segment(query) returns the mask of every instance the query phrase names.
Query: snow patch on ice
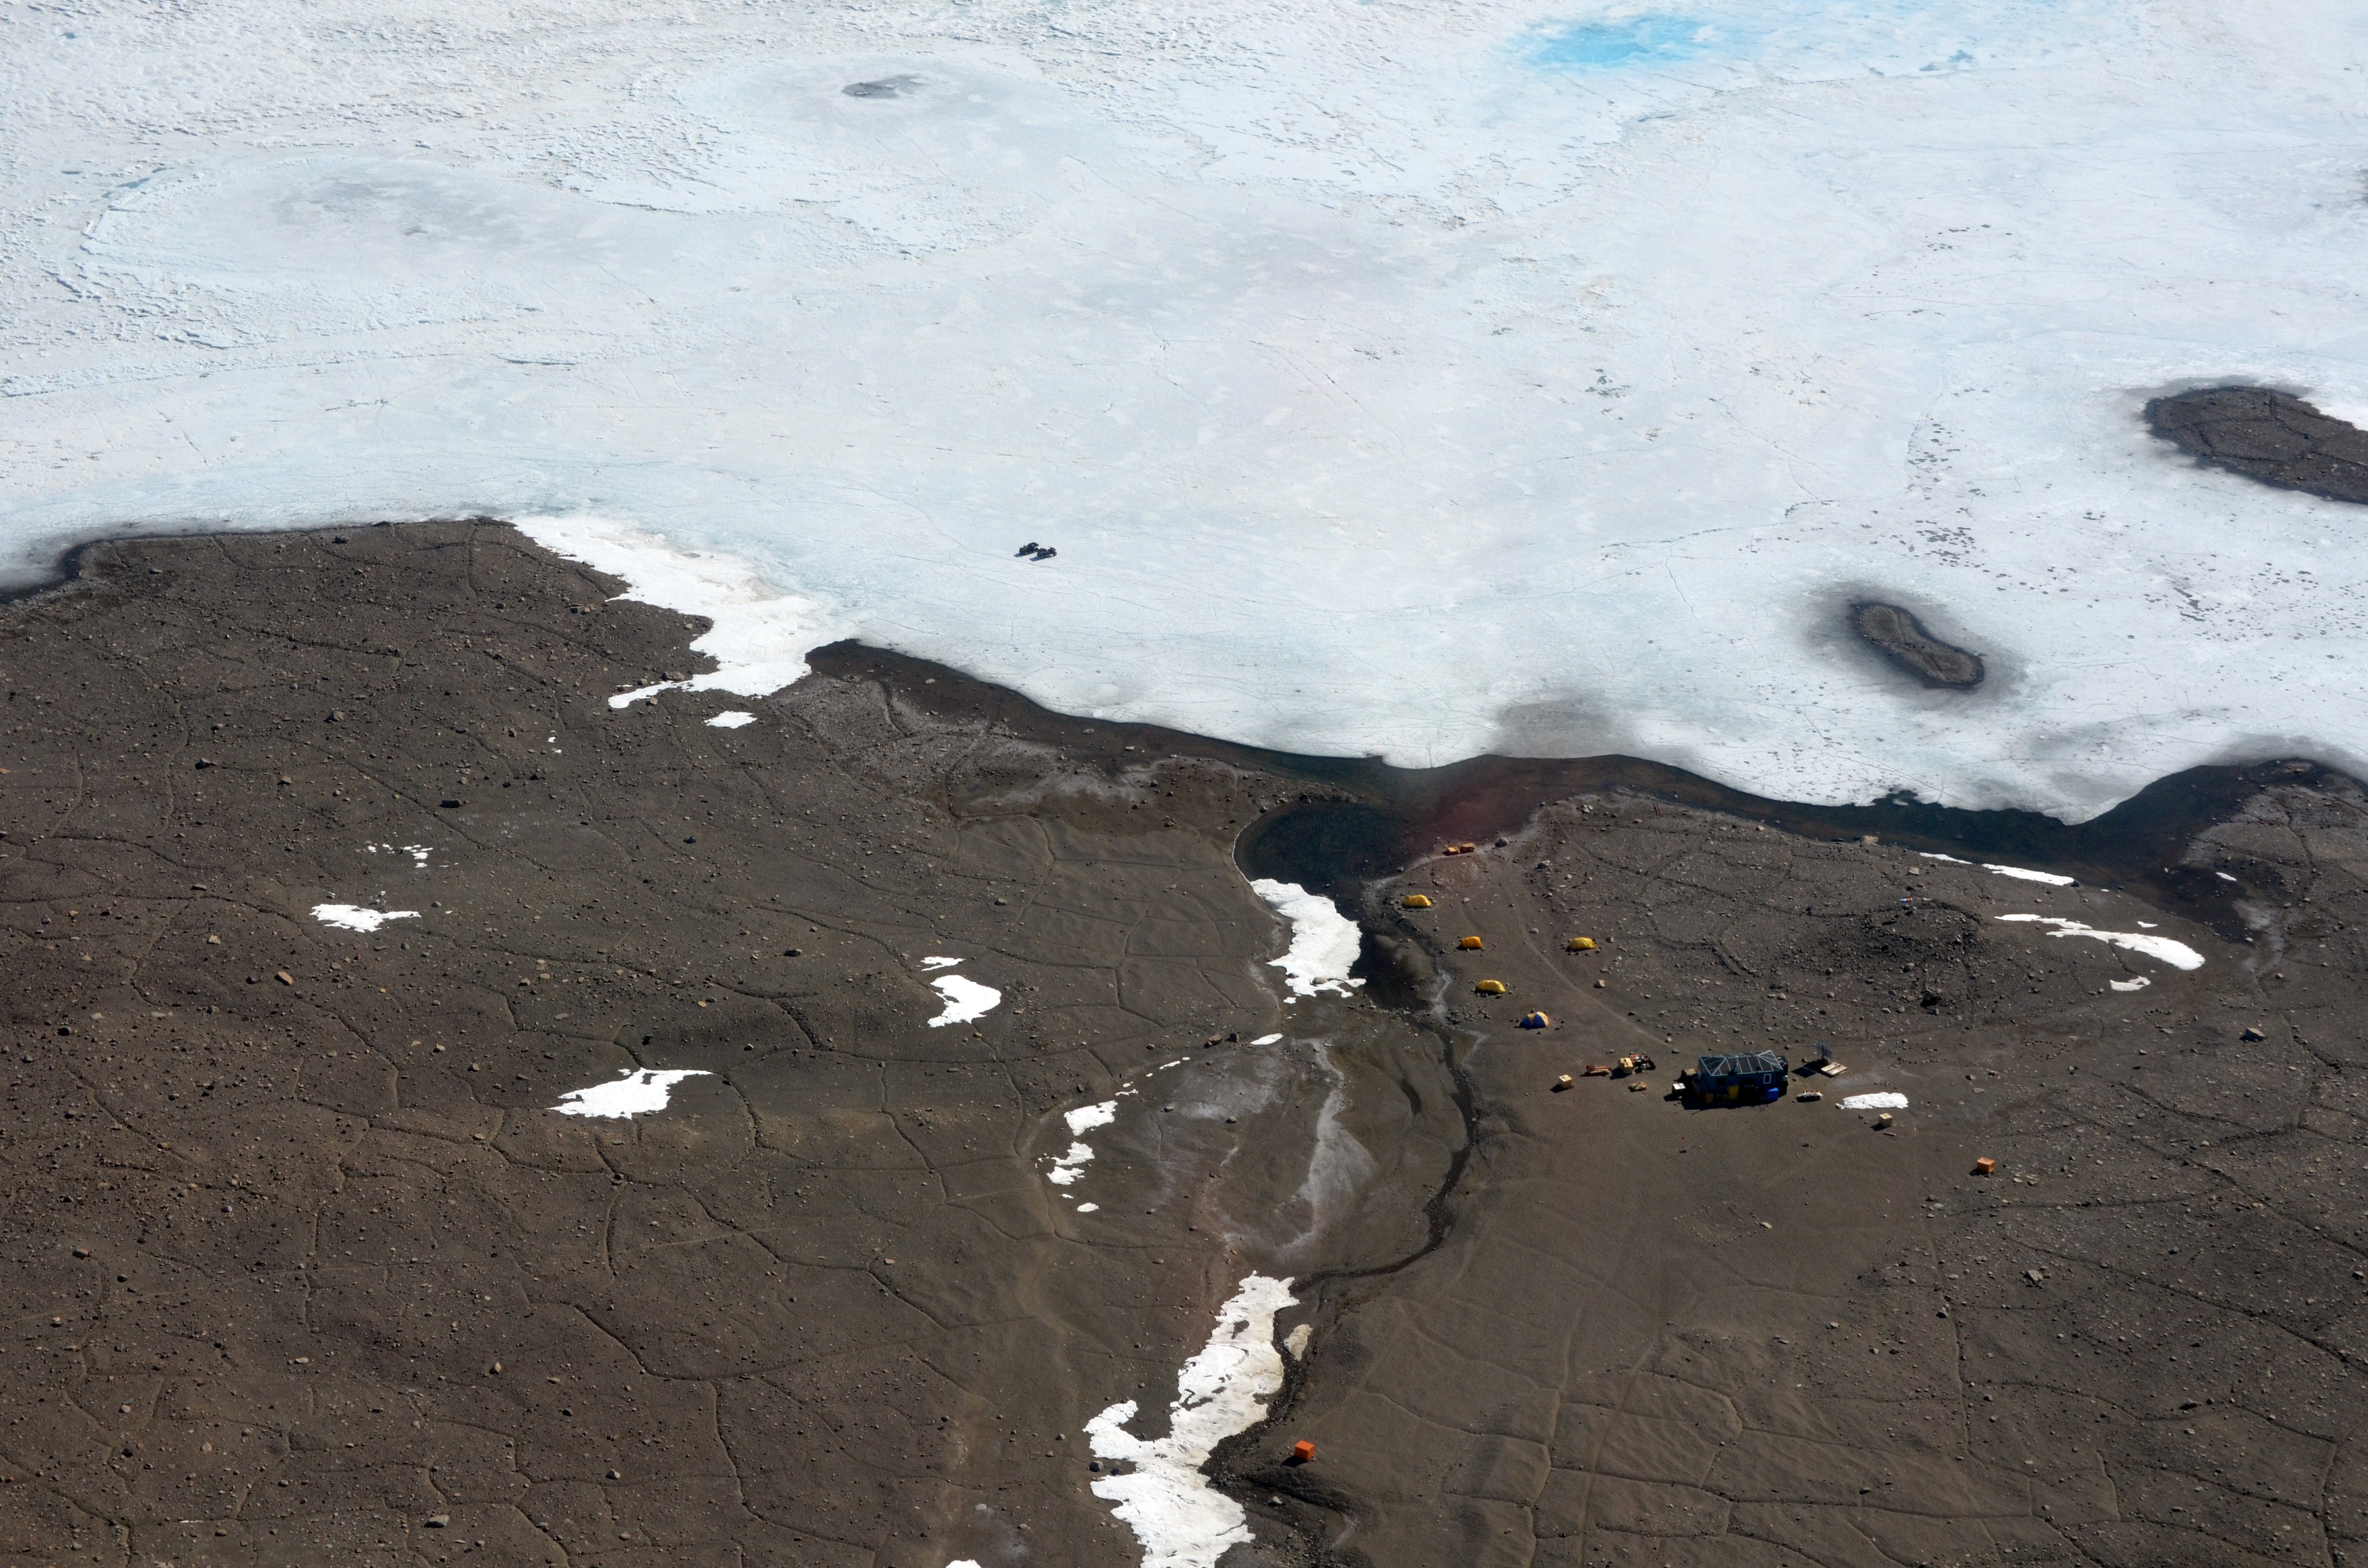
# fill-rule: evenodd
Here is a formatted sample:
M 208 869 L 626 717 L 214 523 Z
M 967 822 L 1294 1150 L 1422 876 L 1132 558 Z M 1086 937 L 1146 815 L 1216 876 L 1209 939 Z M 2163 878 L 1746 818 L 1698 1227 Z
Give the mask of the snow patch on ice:
M 620 1119 L 665 1109 L 675 1085 L 692 1076 L 713 1075 L 704 1070 L 669 1070 L 629 1069 L 616 1081 L 566 1093 L 552 1109 L 562 1115 Z
M 334 926 L 361 932 L 376 931 L 388 921 L 420 917 L 417 911 L 381 911 L 342 903 L 322 903 L 313 907 L 312 914 L 318 920 Z
M 2205 960 L 2193 948 L 2174 939 L 2138 933 L 2119 932 L 2095 928 L 2075 920 L 2028 914 L 2014 914 L 1998 916 L 2000 921 L 2018 923 L 2037 923 L 2058 927 L 2047 934 L 2052 937 L 2084 937 L 2157 958 L 2184 971 L 2200 968 Z
M 1143 1568 L 1213 1568 L 1227 1551 L 1252 1539 L 1243 1508 L 1210 1484 L 1201 1469 L 1220 1441 L 1254 1425 L 1282 1381 L 1284 1366 L 1273 1337 L 1275 1313 L 1296 1303 L 1288 1279 L 1249 1275 L 1220 1311 L 1209 1344 L 1182 1369 L 1166 1437 L 1140 1438 L 1124 1430 L 1138 1412 L 1135 1401 L 1114 1403 L 1085 1426 L 1095 1457 L 1133 1465 L 1128 1473 L 1103 1476 L 1091 1483 L 1094 1494 L 1115 1505 L 1114 1514 L 1131 1527 L 1143 1550 Z
M 754 722 L 755 716 L 753 712 L 735 710 L 721 712 L 706 721 L 707 726 L 732 729 L 742 727 Z
M 1892 1091 L 1883 1091 L 1848 1096 L 1839 1101 L 1840 1108 L 1847 1109 L 1899 1109 L 1907 1108 L 1908 1098 L 1902 1093 Z
M 999 991 L 958 975 L 943 975 L 929 982 L 946 1002 L 945 1010 L 928 1021 L 930 1027 L 937 1028 L 973 1021 L 999 1005 L 1002 995 Z
M 1286 985 L 1293 999 L 1326 992 L 1345 996 L 1365 983 L 1349 975 L 1360 952 L 1360 928 L 1344 915 L 1331 901 L 1294 884 L 1261 878 L 1249 884 L 1257 894 L 1290 922 L 1293 936 L 1285 955 L 1269 964 L 1283 970 Z

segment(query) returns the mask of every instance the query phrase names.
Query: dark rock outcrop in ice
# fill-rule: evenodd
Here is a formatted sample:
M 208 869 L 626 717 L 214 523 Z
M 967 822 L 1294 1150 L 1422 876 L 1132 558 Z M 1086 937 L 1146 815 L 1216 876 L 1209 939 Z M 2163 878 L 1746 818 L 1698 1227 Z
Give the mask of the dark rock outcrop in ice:
M 2368 502 L 2368 431 L 2326 415 L 2303 399 L 2265 388 L 2223 385 L 2152 400 L 2145 413 L 2153 432 L 2204 461 L 2277 487 L 2298 490 L 2328 499 L 2357 503 Z
M 1850 608 L 1851 626 L 1858 635 L 1894 664 L 1929 687 L 1969 690 L 1980 685 L 1987 672 L 1981 656 L 1956 647 L 1931 634 L 1912 612 L 1896 606 L 1875 601 L 1861 601 Z

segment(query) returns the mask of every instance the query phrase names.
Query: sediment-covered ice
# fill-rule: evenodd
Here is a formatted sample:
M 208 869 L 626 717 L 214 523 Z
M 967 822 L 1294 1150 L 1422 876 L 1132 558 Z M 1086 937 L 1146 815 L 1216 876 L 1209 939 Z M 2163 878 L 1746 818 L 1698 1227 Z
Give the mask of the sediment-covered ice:
M 1326 992 L 1346 996 L 1364 983 L 1349 975 L 1360 952 L 1361 934 L 1356 923 L 1343 915 L 1333 901 L 1292 883 L 1259 878 L 1249 884 L 1258 897 L 1288 920 L 1292 936 L 1286 952 L 1269 965 L 1281 970 L 1291 1000 Z
M 362 932 L 374 932 L 389 921 L 421 917 L 416 911 L 387 911 L 340 903 L 321 903 L 313 907 L 312 914 L 316 920 L 338 927 Z
M 1889 789 L 2084 816 L 2182 766 L 2271 751 L 2368 763 L 2368 537 L 2335 506 L 2192 466 L 2141 428 L 2148 394 L 2242 378 L 2368 407 L 2356 118 L 2368 8 L 2337 0 L 1712 0 L 1679 6 L 1526 0 L 1434 7 L 1194 0 L 1057 8 L 891 0 L 860 11 L 765 2 L 666 15 L 611 0 L 535 13 L 448 7 L 429 28 L 391 0 L 207 5 L 0 16 L 1 550 L 20 578 L 94 532 L 498 513 L 708 628 L 689 687 L 756 696 L 795 677 L 815 643 L 849 635 L 955 665 L 1064 710 L 1418 766 L 1483 752 L 1647 755 L 1783 799 L 1855 801 Z M 1854 641 L 1845 607 L 1872 592 L 1987 663 L 1977 691 L 1925 690 Z
M 1284 1366 L 1272 1332 L 1275 1313 L 1295 1303 L 1288 1280 L 1250 1274 L 1220 1311 L 1209 1343 L 1183 1367 L 1164 1437 L 1140 1438 L 1124 1429 L 1138 1413 L 1133 1400 L 1111 1404 L 1085 1426 L 1096 1458 L 1129 1463 L 1131 1471 L 1095 1479 L 1090 1486 L 1133 1530 L 1143 1551 L 1143 1568 L 1212 1568 L 1230 1547 L 1251 1540 L 1243 1508 L 1210 1484 L 1201 1470 L 1220 1441 L 1254 1425 L 1265 1413 L 1265 1403 L 1281 1385 Z
M 2018 923 L 2036 923 L 2056 927 L 2046 934 L 2052 937 L 2083 937 L 2131 950 L 2145 953 L 2186 971 L 2201 967 L 2205 960 L 2193 948 L 2175 939 L 2139 933 L 2121 932 L 2096 928 L 2072 919 L 2027 914 L 2015 914 L 1998 916 L 2000 921 Z
M 609 1083 L 568 1092 L 551 1108 L 560 1114 L 590 1118 L 624 1119 L 666 1109 L 674 1086 L 689 1077 L 712 1075 L 702 1070 L 671 1070 L 629 1069 L 619 1078 Z

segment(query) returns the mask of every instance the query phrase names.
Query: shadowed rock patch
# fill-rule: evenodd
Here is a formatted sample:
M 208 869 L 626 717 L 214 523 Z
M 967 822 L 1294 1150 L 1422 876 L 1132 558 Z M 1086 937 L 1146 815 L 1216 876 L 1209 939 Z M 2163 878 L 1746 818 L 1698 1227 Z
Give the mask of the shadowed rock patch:
M 2302 399 L 2264 388 L 2228 386 L 2192 391 L 2149 402 L 2145 415 L 2154 433 L 2204 461 L 2269 484 L 2340 501 L 2368 502 L 2368 432 L 2325 414 Z
M 1860 636 L 1894 664 L 1928 686 L 1960 690 L 1973 689 L 1985 679 L 1985 665 L 1979 655 L 1956 647 L 1934 636 L 1911 612 L 1893 605 L 1869 601 L 1852 606 L 1851 625 Z

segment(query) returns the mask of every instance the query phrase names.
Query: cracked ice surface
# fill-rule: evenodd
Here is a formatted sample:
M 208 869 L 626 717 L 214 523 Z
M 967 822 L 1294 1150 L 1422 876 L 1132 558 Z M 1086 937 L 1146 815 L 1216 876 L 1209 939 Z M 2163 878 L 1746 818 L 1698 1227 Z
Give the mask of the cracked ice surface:
M 2139 428 L 2146 394 L 2200 379 L 2255 379 L 2368 407 L 2352 63 L 2368 45 L 2368 10 L 2339 0 L 1719 0 L 1667 7 L 1497 0 L 1434 8 L 1227 0 L 1042 7 L 886 1 L 862 12 L 765 4 L 661 20 L 622 1 L 438 14 L 363 0 L 209 5 L 1 17 L 0 551 L 20 578 L 92 532 L 496 512 L 714 627 L 700 642 L 725 666 L 689 684 L 753 697 L 796 676 L 816 642 L 853 635 L 1007 682 L 1053 708 L 1287 747 L 1433 765 L 1478 752 L 1647 755 L 1790 800 L 1848 801 L 1904 784 L 1941 801 L 2090 813 L 2163 773 L 2239 752 L 2368 760 L 2368 699 L 2347 676 L 2368 648 L 2368 537 L 2327 505 L 2191 467 Z M 1909 689 L 1840 632 L 1843 606 L 1873 590 L 1991 664 L 1975 694 Z

